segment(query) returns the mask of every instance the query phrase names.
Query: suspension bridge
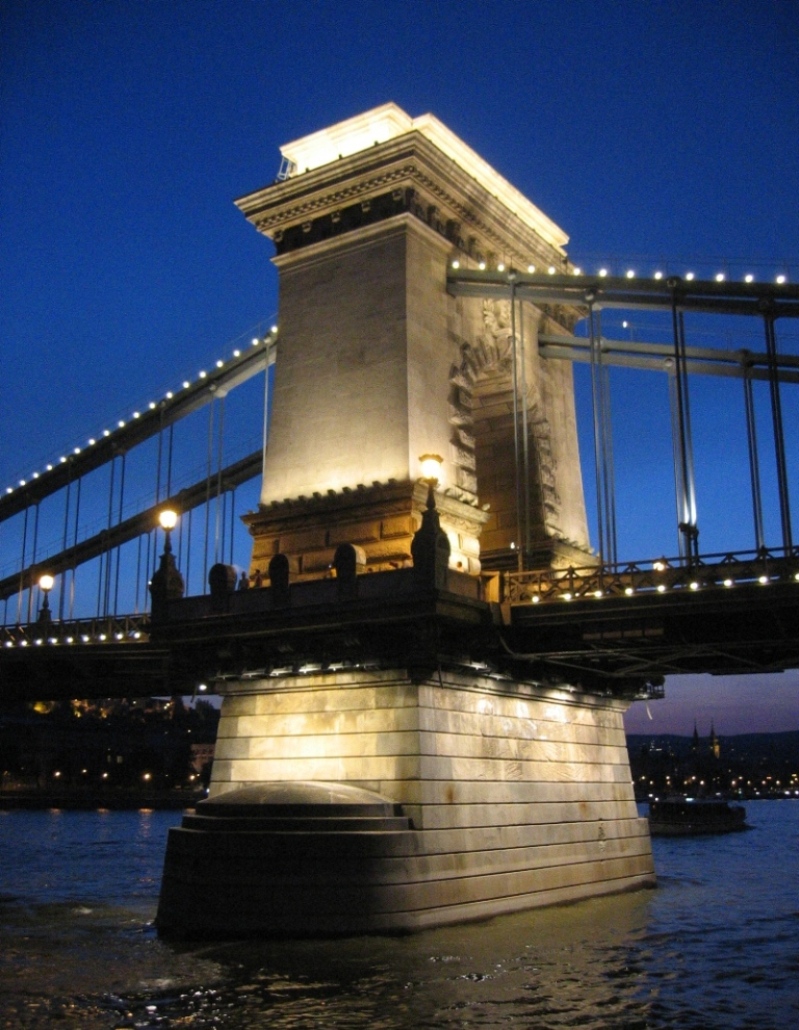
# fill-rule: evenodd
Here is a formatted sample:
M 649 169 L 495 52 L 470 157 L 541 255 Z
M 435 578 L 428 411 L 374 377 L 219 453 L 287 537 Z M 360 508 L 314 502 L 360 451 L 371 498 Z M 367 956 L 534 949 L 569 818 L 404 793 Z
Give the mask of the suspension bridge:
M 564 232 L 431 114 L 415 118 L 388 104 L 284 146 L 279 179 L 235 202 L 252 227 L 272 241 L 280 283 L 280 324 L 116 425 L 8 489 L 0 504 L 8 568 L 0 578 L 7 616 L 0 634 L 0 700 L 194 692 L 205 685 L 223 697 L 209 798 L 169 836 L 157 923 L 164 934 L 340 933 L 419 928 L 653 884 L 648 828 L 635 809 L 622 718 L 632 698 L 655 695 L 672 672 L 769 672 L 799 666 L 799 560 L 791 522 L 796 459 L 799 289 L 787 282 L 736 283 L 676 276 L 586 275 L 568 261 Z M 231 416 L 241 395 L 240 417 L 261 426 L 255 447 Z M 130 512 L 130 483 L 147 481 L 148 499 Z M 708 389 L 707 382 L 740 384 L 736 415 L 730 391 Z M 87 528 L 86 507 L 106 512 L 101 525 Z M 255 501 L 241 498 L 259 480 Z
M 448 289 L 453 296 L 510 300 L 514 312 L 520 304 L 578 306 L 585 314 L 583 335 L 541 333 L 537 345 L 544 363 L 569 361 L 589 366 L 591 456 L 584 481 L 594 484 L 595 557 L 567 568 L 537 568 L 524 535 L 530 528 L 529 491 L 519 490 L 515 566 L 481 576 L 508 616 L 502 646 L 564 676 L 638 688 L 672 673 L 774 671 L 799 665 L 799 551 L 793 541 L 789 460 L 794 437 L 786 441 L 783 393 L 789 390 L 788 416 L 794 419 L 799 356 L 779 349 L 776 329 L 799 317 L 799 289 L 785 284 L 686 281 L 679 278 L 640 279 L 459 269 L 449 268 Z M 81 692 L 96 695 L 193 691 L 219 673 L 217 658 L 182 655 L 151 643 L 148 583 L 157 564 L 158 513 L 169 507 L 180 513 L 176 555 L 179 568 L 193 572 L 200 595 L 209 595 L 208 569 L 218 561 L 250 569 L 235 502 L 237 488 L 261 477 L 269 409 L 268 371 L 279 359 L 279 333 L 274 326 L 170 393 L 7 490 L 0 498 L 6 570 L 0 581 L 0 598 L 6 605 L 0 653 L 7 697 Z M 670 401 L 675 553 L 619 560 L 614 467 L 613 413 L 610 407 L 612 371 L 633 368 L 667 380 Z M 728 474 L 748 482 L 750 546 L 738 538 L 730 550 L 700 553 L 689 396 L 712 377 L 739 380 L 740 419 L 745 429 L 747 463 Z M 266 434 L 253 450 L 226 459 L 225 433 L 240 443 L 239 429 L 221 411 L 229 393 L 258 378 L 248 398 Z M 725 321 L 724 340 L 730 339 L 729 320 L 758 326 L 762 335 L 761 349 L 690 345 L 685 321 L 696 315 Z M 626 319 L 647 311 L 659 314 L 673 337 L 656 343 L 603 336 L 601 318 L 620 312 Z M 200 476 L 174 490 L 176 437 L 182 426 L 208 444 Z M 126 516 L 125 467 L 140 449 L 153 474 L 149 498 Z M 777 501 L 776 539 L 766 539 L 768 496 Z M 88 533 L 85 512 L 107 511 L 102 528 Z M 45 520 L 58 546 L 48 551 L 40 545 Z M 516 472 L 519 483 L 530 474 L 519 445 Z M 520 438 L 525 416 L 521 400 L 514 415 Z M 192 421 L 204 410 L 207 421 L 200 434 Z M 53 577 L 53 588 L 42 590 L 41 575 Z

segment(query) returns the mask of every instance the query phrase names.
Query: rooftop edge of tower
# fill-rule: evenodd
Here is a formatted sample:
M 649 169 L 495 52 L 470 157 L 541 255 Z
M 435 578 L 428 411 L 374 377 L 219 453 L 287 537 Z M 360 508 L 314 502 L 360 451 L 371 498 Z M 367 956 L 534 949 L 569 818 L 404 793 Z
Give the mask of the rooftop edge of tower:
M 567 234 L 431 113 L 412 118 L 395 104 L 390 102 L 279 147 L 288 171 L 284 179 L 292 180 L 357 154 L 361 154 L 375 146 L 395 140 L 413 133 L 419 133 L 456 164 L 467 175 L 474 180 L 546 243 L 565 256 L 564 248 L 569 238 Z M 275 188 L 274 184 L 240 198 L 235 203 L 248 216 L 265 191 Z

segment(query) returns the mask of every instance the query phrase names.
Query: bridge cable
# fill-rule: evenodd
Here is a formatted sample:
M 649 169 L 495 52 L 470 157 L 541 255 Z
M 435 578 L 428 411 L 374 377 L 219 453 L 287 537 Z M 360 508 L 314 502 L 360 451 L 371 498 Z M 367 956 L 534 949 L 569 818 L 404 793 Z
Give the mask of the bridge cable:
M 266 455 L 269 431 L 269 416 L 270 412 L 269 393 L 269 373 L 270 367 L 268 357 L 266 358 L 264 373 L 265 377 L 264 390 L 264 408 L 262 442 L 262 485 L 265 481 L 264 474 L 265 476 Z M 461 338 L 462 336 L 462 326 L 463 314 L 461 309 Z M 265 347 L 268 355 L 268 346 L 266 348 Z
M 17 606 L 17 623 L 22 623 L 22 609 L 23 593 L 25 588 L 24 583 L 24 577 L 26 565 L 26 556 L 27 540 L 28 522 L 30 507 L 28 504 L 25 509 L 23 524 L 21 564 L 20 571 L 20 579 Z
M 610 387 L 608 369 L 603 360 L 601 319 L 601 309 L 595 309 L 591 299 L 589 305 L 589 355 L 591 375 L 597 521 L 597 528 L 601 565 L 614 565 L 617 560 L 615 505 L 615 476 L 613 458 L 612 423 L 610 399 Z
M 512 361 L 513 412 L 514 434 L 514 449 L 516 492 L 516 538 L 518 571 L 524 571 L 524 550 L 521 525 L 523 501 L 521 497 L 522 479 L 520 472 L 519 408 L 518 387 L 518 360 L 515 329 L 515 282 L 511 282 L 511 327 Z
M 76 588 L 77 550 L 79 530 L 79 519 L 81 495 L 82 484 L 83 480 L 80 476 L 76 482 L 76 488 L 77 494 L 76 498 L 73 543 L 72 566 L 72 572 L 70 584 L 70 596 L 69 615 L 70 621 L 74 616 L 74 610 L 76 594 Z
M 119 589 L 121 562 L 121 543 L 116 548 L 116 560 L 114 592 L 113 615 L 116 617 L 118 613 Z M 126 452 L 122 453 L 119 499 L 118 510 L 118 523 L 122 522 L 123 518 L 126 465 Z
M 186 537 L 186 545 L 185 570 L 185 588 L 186 596 L 190 594 L 191 549 L 193 509 L 190 509 L 187 516 Z M 181 561 L 182 559 L 183 533 L 183 526 L 181 526 L 180 544 L 181 548 Z
M 225 543 L 224 536 L 224 496 L 222 490 L 225 402 L 224 393 L 219 401 L 219 421 L 217 431 L 217 456 L 215 514 L 214 549 L 214 562 L 217 563 L 223 560 Z
M 170 423 L 168 434 L 167 457 L 167 475 L 165 497 L 170 497 L 172 491 L 171 482 L 172 484 L 173 453 L 174 423 Z
M 229 564 L 233 566 L 234 552 L 235 515 L 235 506 L 236 486 L 234 485 L 230 492 L 230 533 L 229 556 Z
M 757 552 L 762 552 L 765 548 L 762 507 L 762 500 L 758 453 L 753 389 L 751 374 L 752 364 L 748 351 L 743 351 L 742 364 L 745 411 L 746 415 L 747 437 L 753 510 L 754 529 Z
M 606 537 L 606 554 L 611 565 L 617 564 L 617 542 L 615 496 L 615 472 L 613 444 L 611 398 L 609 368 L 603 359 L 602 350 L 601 321 L 600 322 L 599 344 L 600 354 L 600 362 L 598 370 L 598 377 L 600 397 L 600 425 L 602 436 L 602 476 L 606 521 L 605 525 Z
M 71 496 L 71 475 L 67 482 L 65 497 L 63 530 L 62 539 L 62 552 L 66 553 L 68 545 L 69 529 L 69 512 Z M 66 586 L 66 575 L 62 579 L 59 595 L 58 617 L 61 622 L 63 619 L 63 612 L 65 600 Z
M 522 466 L 523 478 L 522 486 L 523 492 L 523 554 L 526 562 L 531 547 L 531 519 L 529 437 L 528 412 L 528 394 L 526 368 L 526 359 L 524 335 L 524 316 L 523 301 L 519 300 L 519 334 L 521 373 L 522 446 L 523 458 Z M 543 479 L 539 476 L 541 480 L 541 493 L 543 499 Z M 515 294 L 512 294 L 512 303 L 515 303 Z
M 773 313 L 767 311 L 764 315 L 769 376 L 769 381 L 777 474 L 783 546 L 787 554 L 792 548 L 792 539 L 789 494 L 786 470 L 786 460 L 778 367 L 777 345 L 775 331 L 775 321 Z
M 680 554 L 691 563 L 698 557 L 698 529 L 696 521 L 696 509 L 688 392 L 687 363 L 683 312 L 678 309 L 675 282 L 672 286 L 672 321 L 675 359 L 673 426 L 673 437 L 675 436 L 674 421 L 676 415 L 676 443 L 675 464 L 678 477 L 678 523 Z
M 35 568 L 38 545 L 39 519 L 40 513 L 40 504 L 37 500 L 34 506 L 34 523 L 31 565 L 32 574 L 29 581 L 28 604 L 28 622 L 32 622 L 32 612 L 35 586 L 38 581 L 36 577 Z
M 108 570 L 110 566 L 110 555 L 104 550 L 100 555 L 98 574 L 97 615 L 108 615 L 109 582 L 108 577 Z M 108 506 L 107 529 L 110 530 L 113 524 L 113 499 L 115 480 L 117 455 L 115 454 L 110 463 L 109 498 Z
M 142 543 L 145 538 L 142 534 L 137 537 L 137 552 L 135 582 L 134 613 L 139 615 L 140 607 L 141 566 L 142 550 Z
M 210 531 L 210 516 L 211 482 L 213 463 L 213 435 L 215 400 L 213 400 L 209 406 L 208 445 L 208 450 L 206 462 L 206 490 L 205 513 L 204 555 L 203 570 L 203 594 L 205 593 L 208 576 L 208 547 Z
M 596 512 L 600 564 L 604 566 L 608 560 L 606 552 L 604 537 L 603 496 L 601 477 L 602 459 L 599 413 L 600 409 L 599 390 L 597 368 L 601 355 L 598 348 L 598 339 L 601 339 L 601 328 L 598 332 L 599 313 L 594 310 L 593 299 L 589 298 L 588 307 L 589 353 L 592 396 L 592 408 L 595 473 Z

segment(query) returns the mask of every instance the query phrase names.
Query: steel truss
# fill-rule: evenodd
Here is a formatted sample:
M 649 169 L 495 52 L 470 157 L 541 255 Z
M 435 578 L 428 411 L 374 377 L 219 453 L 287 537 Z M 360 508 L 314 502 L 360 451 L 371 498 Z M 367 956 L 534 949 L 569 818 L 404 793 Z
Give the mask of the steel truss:
M 769 387 L 783 549 L 789 553 L 793 544 L 780 385 L 799 383 L 799 358 L 778 352 L 775 326 L 778 319 L 799 318 L 799 287 L 788 284 L 719 282 L 666 277 L 660 279 L 468 270 L 450 269 L 446 288 L 455 297 L 506 299 L 514 306 L 525 301 L 547 310 L 567 308 L 573 317 L 587 319 L 587 338 L 543 333 L 538 340 L 541 357 L 591 363 L 599 565 L 613 565 L 617 558 L 613 448 L 607 367 L 614 366 L 663 371 L 669 375 L 677 516 L 681 560 L 691 562 L 699 558 L 688 376 L 696 373 L 737 377 L 743 380 L 756 542 L 759 548 L 764 547 L 760 482 L 752 389 L 753 380 L 767 380 Z M 686 313 L 757 317 L 764 324 L 765 352 L 690 347 L 687 343 L 684 320 Z M 602 335 L 601 316 L 603 309 L 644 310 L 669 314 L 672 330 L 672 345 L 609 340 Z M 518 436 L 525 435 L 526 403 L 523 393 L 514 402 Z M 519 493 L 518 525 L 529 525 L 529 496 Z M 517 442 L 517 482 L 524 482 L 525 471 Z M 524 568 L 524 553 L 520 554 L 520 569 Z M 514 335 L 514 360 L 518 345 Z

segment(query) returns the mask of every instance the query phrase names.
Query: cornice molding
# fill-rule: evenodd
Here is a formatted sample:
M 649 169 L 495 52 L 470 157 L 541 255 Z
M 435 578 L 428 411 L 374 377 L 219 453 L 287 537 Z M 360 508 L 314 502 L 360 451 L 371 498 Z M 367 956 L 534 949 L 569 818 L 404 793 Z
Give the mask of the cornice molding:
M 568 263 L 563 249 L 554 246 L 521 219 L 518 215 L 418 131 L 401 137 L 247 195 L 236 202 L 238 207 L 259 231 L 272 238 L 279 232 L 321 217 L 331 216 L 342 207 L 402 188 L 416 190 L 423 207 L 431 205 L 441 209 L 442 226 L 450 224 L 453 244 L 468 252 L 477 249 L 485 253 L 494 251 L 524 267 L 533 259 L 563 267 Z

